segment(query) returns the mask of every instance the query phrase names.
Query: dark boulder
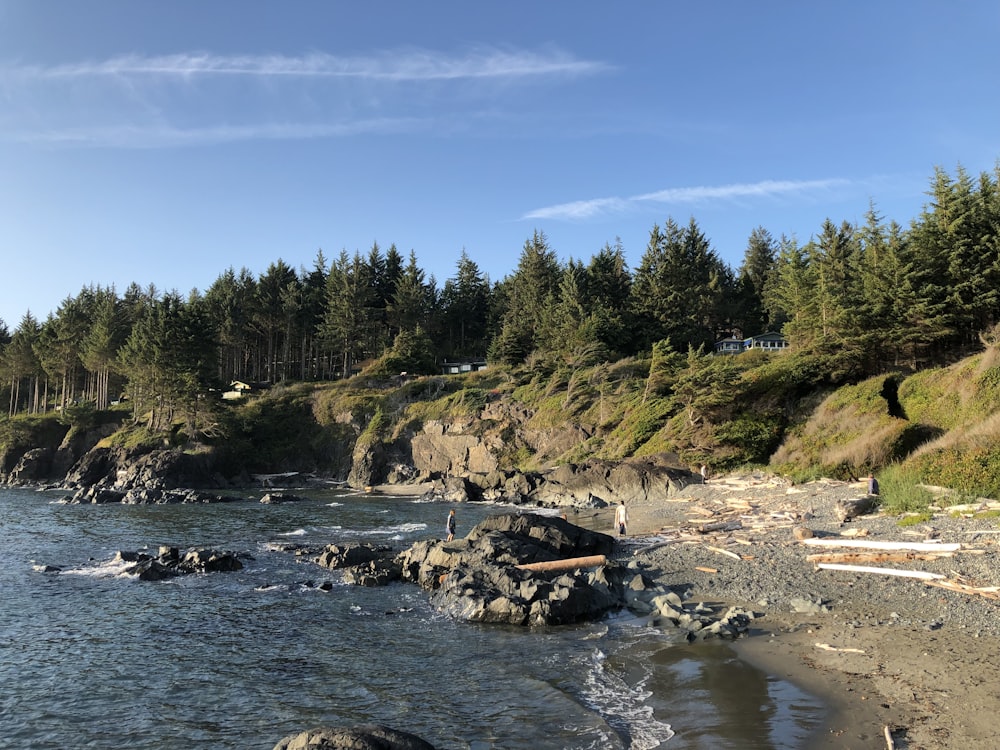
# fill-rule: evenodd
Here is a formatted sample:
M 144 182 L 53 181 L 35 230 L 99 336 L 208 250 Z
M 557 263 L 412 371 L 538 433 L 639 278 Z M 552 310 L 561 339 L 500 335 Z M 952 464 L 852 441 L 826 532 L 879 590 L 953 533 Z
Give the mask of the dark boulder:
M 389 548 L 370 544 L 354 543 L 348 543 L 339 545 L 335 544 L 328 545 L 319 555 L 316 562 L 325 567 L 334 569 L 351 567 L 390 557 L 391 553 Z
M 55 449 L 50 447 L 40 447 L 30 449 L 23 454 L 9 474 L 8 482 L 13 485 L 27 484 L 42 481 L 50 476 Z
M 365 725 L 354 727 L 321 727 L 286 737 L 276 744 L 273 750 L 434 750 L 434 746 L 412 734 L 377 725 Z
M 60 502 L 64 504 L 98 504 L 121 503 L 125 493 L 115 490 L 97 486 L 88 486 L 78 490 L 71 496 L 62 499 Z
M 374 560 L 344 569 L 343 577 L 345 582 L 350 584 L 371 587 L 384 586 L 402 579 L 402 568 L 396 561 L 384 559 L 386 560 Z
M 609 554 L 615 544 L 612 537 L 578 527 L 563 519 L 530 514 L 503 514 L 489 517 L 476 526 L 465 539 L 449 542 L 421 541 L 397 557 L 404 580 L 415 582 L 430 592 L 436 607 L 459 619 L 478 622 L 536 625 L 562 624 L 595 619 L 625 605 L 624 569 L 614 564 L 588 565 L 566 571 L 529 571 L 516 566 Z
M 241 570 L 244 566 L 236 553 L 200 548 L 190 549 L 183 553 L 176 547 L 161 546 L 155 556 L 144 552 L 119 550 L 114 561 L 127 563 L 122 573 L 132 575 L 146 581 L 161 580 L 191 573 L 230 572 Z

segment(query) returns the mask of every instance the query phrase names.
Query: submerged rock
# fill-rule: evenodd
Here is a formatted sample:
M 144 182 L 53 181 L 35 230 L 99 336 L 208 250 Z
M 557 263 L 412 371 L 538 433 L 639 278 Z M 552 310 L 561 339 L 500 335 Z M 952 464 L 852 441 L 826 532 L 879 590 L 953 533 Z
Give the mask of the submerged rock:
M 154 556 L 143 552 L 119 551 L 115 557 L 115 561 L 130 563 L 123 571 L 126 575 L 135 575 L 141 580 L 149 581 L 160 580 L 190 573 L 229 572 L 241 570 L 244 566 L 236 553 L 200 548 L 190 549 L 182 555 L 178 547 L 159 547 L 158 555 Z
M 380 725 L 364 725 L 355 727 L 320 727 L 285 737 L 274 746 L 273 750 L 435 750 L 433 746 L 415 735 Z

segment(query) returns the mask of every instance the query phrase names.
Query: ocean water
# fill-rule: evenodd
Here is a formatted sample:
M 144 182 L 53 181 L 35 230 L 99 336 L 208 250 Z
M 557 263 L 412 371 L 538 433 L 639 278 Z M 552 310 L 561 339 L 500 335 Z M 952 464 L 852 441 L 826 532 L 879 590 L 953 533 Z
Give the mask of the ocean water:
M 329 543 L 356 540 L 406 546 L 420 539 L 441 538 L 448 506 L 405 497 L 368 496 L 318 489 L 293 490 L 308 501 L 266 506 L 254 501 L 194 506 L 61 505 L 59 493 L 0 488 L 0 748 L 118 748 L 270 750 L 283 736 L 319 725 L 380 723 L 415 733 L 440 749 L 576 750 L 807 747 L 825 712 L 815 697 L 742 663 L 722 641 L 691 645 L 622 615 L 588 625 L 540 629 L 483 626 L 451 621 L 432 610 L 422 590 L 408 583 L 370 589 L 343 585 L 338 574 L 276 549 L 285 542 Z M 243 571 L 188 576 L 161 582 L 139 582 L 112 563 L 116 551 L 164 546 L 206 546 L 248 554 Z M 459 537 L 486 515 L 507 509 L 469 504 L 458 507 Z M 34 565 L 58 565 L 60 572 L 39 572 Z

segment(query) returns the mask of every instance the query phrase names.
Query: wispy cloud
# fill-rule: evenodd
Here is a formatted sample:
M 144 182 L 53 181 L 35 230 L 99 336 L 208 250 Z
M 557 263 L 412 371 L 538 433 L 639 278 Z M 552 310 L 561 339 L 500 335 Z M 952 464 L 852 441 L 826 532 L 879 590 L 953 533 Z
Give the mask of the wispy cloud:
M 307 123 L 265 123 L 254 125 L 180 128 L 167 126 L 116 126 L 66 129 L 23 133 L 16 137 L 16 141 L 38 145 L 128 148 L 140 149 L 156 147 L 180 147 L 269 140 L 296 140 L 344 137 L 365 134 L 383 134 L 409 132 L 433 129 L 433 122 L 416 118 L 383 118 L 379 119 L 364 119 L 340 123 L 311 124 Z
M 651 203 L 670 205 L 693 204 L 717 201 L 731 201 L 745 199 L 804 196 L 827 190 L 844 187 L 851 183 L 846 179 L 832 178 L 831 179 L 798 181 L 782 181 L 768 180 L 755 183 L 747 183 L 716 186 L 699 186 L 671 188 L 624 198 L 610 197 L 579 201 L 538 208 L 524 214 L 521 219 L 554 219 L 570 221 L 587 219 L 599 215 L 616 214 L 635 209 Z
M 158 56 L 126 55 L 50 66 L 0 63 L 0 92 L 6 108 L 0 117 L 0 140 L 64 147 L 171 147 L 259 139 L 317 139 L 376 133 L 443 132 L 454 129 L 457 121 L 470 128 L 485 101 L 493 112 L 516 111 L 522 84 L 536 84 L 597 75 L 614 69 L 604 61 L 582 59 L 560 49 L 523 50 L 488 47 L 451 55 L 417 49 L 391 50 L 365 56 L 340 56 L 319 52 L 301 55 L 221 55 L 197 51 Z
M 611 66 L 600 61 L 582 60 L 559 50 L 544 52 L 517 50 L 484 49 L 457 56 L 449 56 L 427 51 L 412 50 L 368 56 L 337 56 L 318 52 L 301 56 L 257 55 L 224 56 L 205 53 L 188 53 L 151 57 L 132 55 L 120 56 L 101 61 L 91 61 L 47 67 L 33 66 L 0 68 L 7 77 L 43 79 L 152 76 L 185 78 L 218 76 L 327 78 L 360 79 L 388 81 L 417 81 L 520 78 L 562 75 L 592 75 L 610 70 Z

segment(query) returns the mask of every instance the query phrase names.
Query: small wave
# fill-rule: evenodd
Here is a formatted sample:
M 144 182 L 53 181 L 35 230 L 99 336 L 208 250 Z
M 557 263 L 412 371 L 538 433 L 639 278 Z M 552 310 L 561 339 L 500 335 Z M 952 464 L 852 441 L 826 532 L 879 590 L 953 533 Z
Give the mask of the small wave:
M 343 505 L 343 503 L 335 501 L 334 501 L 327 504 L 326 503 L 326 507 L 339 507 Z
M 674 736 L 671 726 L 656 719 L 652 707 L 645 702 L 653 695 L 646 687 L 648 675 L 633 685 L 608 668 L 606 655 L 598 648 L 591 653 L 591 666 L 581 698 L 592 709 L 598 712 L 604 719 L 626 742 L 626 746 L 634 750 L 653 750 Z
M 388 536 L 398 540 L 407 534 L 411 534 L 428 529 L 428 524 L 421 522 L 409 522 L 395 525 L 364 530 L 358 530 L 356 533 L 360 536 Z
M 113 578 L 118 577 L 131 578 L 128 572 L 136 563 L 115 558 L 106 562 L 96 564 L 92 566 L 70 569 L 60 571 L 60 575 L 70 575 L 85 576 L 99 578 Z
M 282 532 L 277 534 L 277 536 L 303 536 L 307 534 L 306 529 L 300 528 L 293 531 L 287 532 Z

